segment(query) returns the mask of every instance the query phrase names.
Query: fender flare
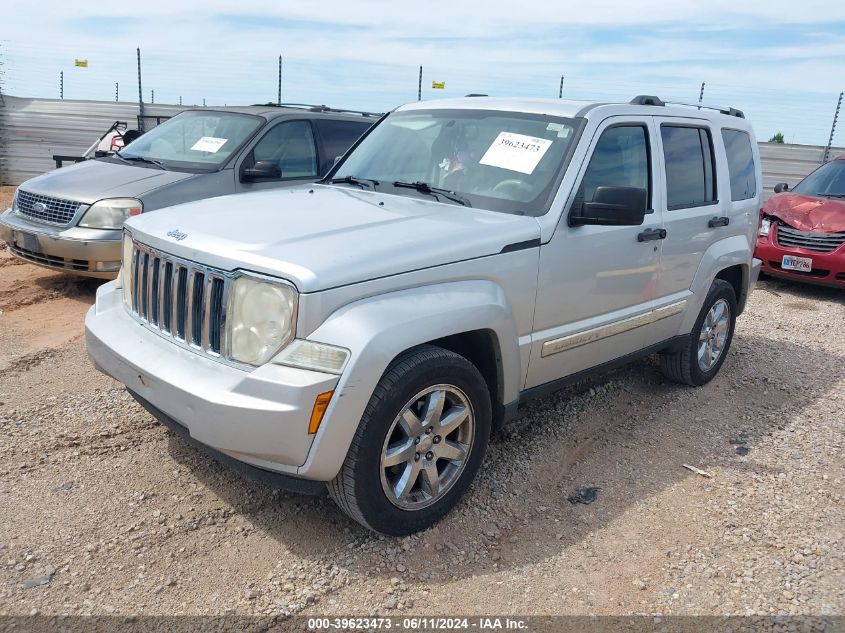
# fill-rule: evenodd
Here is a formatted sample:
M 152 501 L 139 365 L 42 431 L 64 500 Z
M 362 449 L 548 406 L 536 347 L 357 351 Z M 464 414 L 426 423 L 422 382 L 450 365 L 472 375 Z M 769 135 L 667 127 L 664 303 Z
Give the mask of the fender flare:
M 350 350 L 350 358 L 304 464 L 297 471 L 302 477 L 327 481 L 333 479 L 342 465 L 363 413 L 378 382 L 393 359 L 406 350 L 436 339 L 475 330 L 490 330 L 497 336 L 501 360 L 502 392 L 505 403 L 517 400 L 520 384 L 521 366 L 516 325 L 502 288 L 490 280 L 467 280 L 406 289 L 357 301 L 340 308 L 308 336 L 309 340 L 340 346 Z
M 698 316 L 707 293 L 715 278 L 722 270 L 737 265 L 741 266 L 742 274 L 742 290 L 737 300 L 741 313 L 750 290 L 751 272 L 753 249 L 749 247 L 747 235 L 734 235 L 723 239 L 711 244 L 703 254 L 697 270 L 690 287 L 694 300 L 684 319 L 681 332 L 690 332 Z

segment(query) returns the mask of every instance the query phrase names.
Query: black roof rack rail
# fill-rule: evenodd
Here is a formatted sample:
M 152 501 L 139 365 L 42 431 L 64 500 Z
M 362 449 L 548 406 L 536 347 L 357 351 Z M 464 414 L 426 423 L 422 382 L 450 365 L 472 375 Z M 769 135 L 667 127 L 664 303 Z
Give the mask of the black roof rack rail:
M 466 94 L 465 97 L 486 97 L 490 96 L 488 94 L 476 93 L 469 93 L 471 94 Z
M 662 106 L 666 105 L 659 97 L 648 95 L 638 95 L 631 100 L 629 104 L 633 105 Z
M 691 103 L 668 101 L 664 101 L 655 96 L 643 95 L 639 95 L 630 101 L 630 104 L 635 105 L 660 106 L 673 105 L 678 105 L 702 109 L 714 110 L 726 115 L 741 118 L 745 118 L 744 114 L 741 110 L 731 107 L 726 107 L 695 103 Z
M 313 112 L 320 112 L 344 114 L 353 114 L 370 117 L 380 117 L 384 113 L 362 111 L 340 108 L 334 108 L 324 105 L 320 105 L 300 103 L 270 103 L 266 104 L 259 104 L 271 107 L 285 107 L 306 109 Z

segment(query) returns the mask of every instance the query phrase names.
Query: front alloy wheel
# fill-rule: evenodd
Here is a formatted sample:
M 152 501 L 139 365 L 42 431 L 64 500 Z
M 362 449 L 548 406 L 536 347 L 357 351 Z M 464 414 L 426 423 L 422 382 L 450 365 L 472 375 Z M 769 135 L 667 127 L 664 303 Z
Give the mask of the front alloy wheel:
M 368 528 L 390 535 L 402 536 L 431 527 L 454 507 L 469 487 L 481 465 L 489 437 L 492 415 L 491 399 L 487 384 L 480 372 L 470 361 L 454 352 L 431 345 L 423 345 L 399 355 L 389 366 L 376 387 L 364 412 L 340 472 L 328 485 L 329 494 L 346 514 Z
M 457 386 L 441 384 L 426 388 L 412 398 L 393 422 L 383 446 L 381 460 L 381 485 L 388 499 L 397 507 L 413 510 L 423 508 L 436 502 L 449 491 L 463 471 L 472 446 L 475 428 L 472 407 L 466 395 Z

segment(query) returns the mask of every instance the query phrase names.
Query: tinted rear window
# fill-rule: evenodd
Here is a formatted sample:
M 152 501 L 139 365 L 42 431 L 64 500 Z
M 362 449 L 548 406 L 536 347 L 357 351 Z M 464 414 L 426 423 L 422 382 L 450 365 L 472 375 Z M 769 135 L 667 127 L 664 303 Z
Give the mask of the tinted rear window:
M 661 128 L 666 170 L 667 200 L 668 210 L 708 205 L 716 201 L 715 167 L 712 152 L 712 142 L 708 128 L 669 125 L 663 124 Z
M 334 162 L 335 158 L 344 154 L 349 148 L 372 124 L 374 120 L 351 121 L 319 119 L 314 121 L 319 131 L 323 145 L 325 155 L 322 157 L 324 164 L 320 172 L 325 172 Z
M 732 201 L 745 200 L 756 196 L 756 179 L 751 140 L 749 134 L 743 131 L 723 129 L 721 133 L 725 147 L 728 161 Z

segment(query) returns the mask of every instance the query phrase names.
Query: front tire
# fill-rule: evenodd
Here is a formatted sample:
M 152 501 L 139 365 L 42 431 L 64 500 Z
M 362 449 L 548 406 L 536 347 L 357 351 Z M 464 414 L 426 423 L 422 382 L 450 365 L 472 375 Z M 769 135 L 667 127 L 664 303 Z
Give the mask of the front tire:
M 388 535 L 404 536 L 426 528 L 437 522 L 459 501 L 470 485 L 481 465 L 489 438 L 492 414 L 490 396 L 486 383 L 477 368 L 461 355 L 434 346 L 425 345 L 406 352 L 391 363 L 371 396 L 340 472 L 328 485 L 329 494 L 345 513 L 366 527 Z
M 679 352 L 660 354 L 660 364 L 663 375 L 675 382 L 692 386 L 702 386 L 714 378 L 724 362 L 729 350 L 734 333 L 737 310 L 737 302 L 733 287 L 724 280 L 716 279 L 711 286 L 691 333 Z

